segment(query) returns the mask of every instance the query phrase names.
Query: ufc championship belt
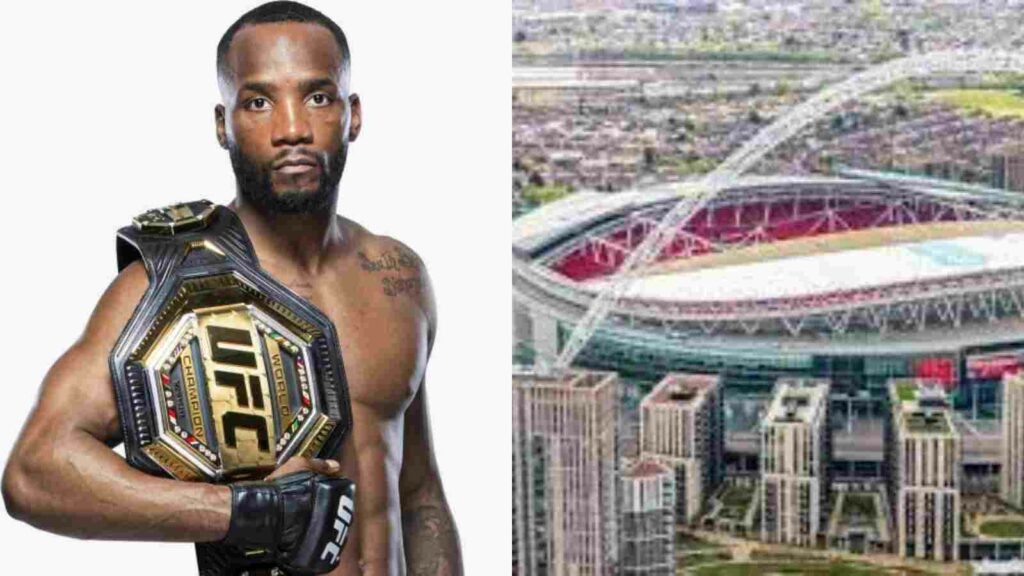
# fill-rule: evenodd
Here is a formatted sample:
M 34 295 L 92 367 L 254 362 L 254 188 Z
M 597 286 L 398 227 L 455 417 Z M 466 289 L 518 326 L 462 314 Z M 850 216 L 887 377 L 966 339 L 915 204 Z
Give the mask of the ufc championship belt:
M 203 200 L 147 211 L 117 233 L 117 254 L 119 271 L 141 257 L 150 285 L 112 351 L 110 361 L 128 463 L 148 473 L 189 481 L 226 482 L 263 478 L 292 456 L 323 457 L 334 455 L 351 426 L 351 412 L 344 369 L 334 325 L 322 312 L 261 270 L 249 237 L 233 211 Z M 272 570 L 268 552 L 209 543 L 196 543 L 201 576 L 234 575 Z

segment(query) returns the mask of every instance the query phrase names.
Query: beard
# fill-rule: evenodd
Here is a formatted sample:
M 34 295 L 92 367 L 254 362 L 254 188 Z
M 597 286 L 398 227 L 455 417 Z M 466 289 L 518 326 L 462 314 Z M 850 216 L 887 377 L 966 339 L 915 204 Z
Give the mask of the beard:
M 236 179 L 239 194 L 242 200 L 265 214 L 311 214 L 332 208 L 336 204 L 340 179 L 344 168 L 347 155 L 347 143 L 343 143 L 333 155 L 304 150 L 306 156 L 315 158 L 319 168 L 318 184 L 315 190 L 287 189 L 275 190 L 272 179 L 274 161 L 261 164 L 244 155 L 233 141 L 228 143 L 229 156 Z

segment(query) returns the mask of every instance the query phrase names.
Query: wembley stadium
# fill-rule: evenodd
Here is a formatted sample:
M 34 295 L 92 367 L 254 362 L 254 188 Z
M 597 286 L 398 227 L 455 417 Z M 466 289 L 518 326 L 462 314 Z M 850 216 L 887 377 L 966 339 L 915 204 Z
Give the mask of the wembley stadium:
M 965 463 L 986 477 L 998 460 L 999 383 L 1004 372 L 1018 370 L 1024 360 L 1024 200 L 1016 193 L 934 179 L 842 169 L 833 176 L 741 177 L 690 216 L 652 263 L 635 270 L 627 291 L 614 304 L 606 320 L 573 361 L 578 366 L 616 370 L 640 391 L 671 371 L 721 373 L 726 387 L 726 411 L 732 466 L 756 468 L 754 426 L 771 386 L 781 376 L 825 377 L 833 381 L 832 404 L 843 475 L 870 475 L 878 471 L 881 437 L 877 425 L 887 380 L 894 377 L 919 377 L 941 382 L 953 394 L 967 441 Z M 513 222 L 513 280 L 516 336 L 521 361 L 540 361 L 557 355 L 575 326 L 630 253 L 686 193 L 683 186 L 663 185 L 612 194 L 581 192 L 543 206 Z

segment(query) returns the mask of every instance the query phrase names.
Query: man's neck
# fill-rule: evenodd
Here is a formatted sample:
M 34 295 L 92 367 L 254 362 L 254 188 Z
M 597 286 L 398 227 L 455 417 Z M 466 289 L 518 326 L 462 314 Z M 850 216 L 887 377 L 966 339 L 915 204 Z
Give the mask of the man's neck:
M 317 275 L 326 262 L 331 251 L 344 244 L 344 233 L 335 216 L 335 207 L 333 202 L 329 207 L 317 212 L 302 214 L 282 214 L 266 213 L 237 197 L 227 206 L 239 216 L 262 262 L 287 263 L 289 268 L 293 266 L 300 272 Z

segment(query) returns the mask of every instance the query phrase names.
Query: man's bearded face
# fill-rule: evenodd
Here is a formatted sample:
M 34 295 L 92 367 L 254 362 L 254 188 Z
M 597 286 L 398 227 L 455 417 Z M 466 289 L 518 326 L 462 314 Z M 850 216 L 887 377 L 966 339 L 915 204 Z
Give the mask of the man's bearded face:
M 350 141 L 358 135 L 360 120 L 358 97 L 347 94 L 342 52 L 334 36 L 324 27 L 309 23 L 282 22 L 245 26 L 237 32 L 225 57 L 226 71 L 220 76 L 222 95 L 231 110 L 218 109 L 218 136 L 229 153 L 241 200 L 266 214 L 305 214 L 327 210 L 333 211 Z

